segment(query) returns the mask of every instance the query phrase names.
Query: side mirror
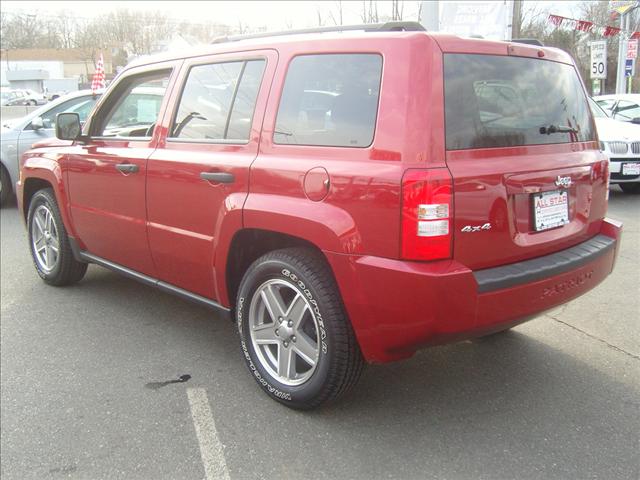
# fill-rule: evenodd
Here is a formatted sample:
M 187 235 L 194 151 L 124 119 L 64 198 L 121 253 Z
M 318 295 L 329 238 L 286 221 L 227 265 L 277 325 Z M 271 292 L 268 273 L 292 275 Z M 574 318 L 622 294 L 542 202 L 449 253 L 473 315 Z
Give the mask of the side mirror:
M 636 124 L 640 124 L 640 117 L 636 117 L 632 119 L 631 123 Z
M 36 131 L 44 128 L 44 125 L 42 117 L 35 117 L 31 122 L 31 126 L 34 131 Z
M 80 121 L 79 114 L 74 112 L 66 112 L 62 113 L 59 113 L 56 118 L 56 138 L 63 140 L 69 140 L 74 141 L 80 137 L 82 131 Z

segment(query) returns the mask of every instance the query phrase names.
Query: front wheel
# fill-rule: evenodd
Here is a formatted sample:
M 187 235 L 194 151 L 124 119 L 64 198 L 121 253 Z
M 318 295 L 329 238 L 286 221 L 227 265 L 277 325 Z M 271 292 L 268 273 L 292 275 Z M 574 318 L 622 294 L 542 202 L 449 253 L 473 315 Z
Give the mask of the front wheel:
M 11 183 L 9 175 L 4 166 L 0 164 L 0 206 L 5 206 L 7 203 L 12 193 Z
M 34 265 L 39 276 L 48 284 L 58 286 L 73 284 L 82 279 L 87 269 L 87 264 L 76 260 L 73 256 L 67 234 L 52 190 L 48 188 L 36 192 L 31 200 L 28 211 L 28 232 L 30 248 Z
M 364 364 L 355 336 L 345 312 L 335 281 L 323 257 L 313 250 L 302 248 L 291 248 L 271 252 L 261 257 L 252 264 L 241 282 L 236 303 L 236 316 L 243 354 L 249 370 L 262 389 L 274 399 L 292 408 L 310 409 L 337 398 L 358 381 Z
M 623 192 L 627 194 L 639 194 L 640 192 L 640 182 L 636 182 L 632 183 L 621 183 L 619 184 Z

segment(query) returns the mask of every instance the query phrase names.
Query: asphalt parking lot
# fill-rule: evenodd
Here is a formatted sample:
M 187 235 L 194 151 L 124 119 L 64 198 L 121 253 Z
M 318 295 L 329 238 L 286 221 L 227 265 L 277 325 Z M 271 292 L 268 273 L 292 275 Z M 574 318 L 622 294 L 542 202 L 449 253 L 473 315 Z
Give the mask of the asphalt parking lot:
M 1 265 L 1 475 L 3 479 L 121 479 L 281 478 L 304 479 L 340 478 L 369 479 L 639 479 L 640 468 L 640 196 L 623 195 L 616 186 L 611 191 L 609 215 L 625 223 L 622 248 L 615 273 L 588 295 L 499 337 L 424 350 L 405 362 L 367 368 L 358 388 L 337 404 L 312 413 L 293 412 L 264 396 L 244 367 L 233 323 L 223 321 L 210 311 L 92 265 L 85 279 L 74 287 L 52 288 L 42 283 L 31 265 L 24 228 L 14 205 L 0 210 Z

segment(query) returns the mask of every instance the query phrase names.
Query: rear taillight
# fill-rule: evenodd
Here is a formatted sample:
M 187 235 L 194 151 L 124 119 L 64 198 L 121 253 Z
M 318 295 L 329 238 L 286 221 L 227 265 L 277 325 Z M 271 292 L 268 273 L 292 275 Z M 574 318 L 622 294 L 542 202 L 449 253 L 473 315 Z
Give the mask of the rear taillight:
M 428 260 L 445 259 L 451 257 L 453 207 L 452 194 L 452 179 L 449 171 L 445 168 L 424 170 L 412 169 L 405 171 L 402 182 L 402 257 L 411 260 Z

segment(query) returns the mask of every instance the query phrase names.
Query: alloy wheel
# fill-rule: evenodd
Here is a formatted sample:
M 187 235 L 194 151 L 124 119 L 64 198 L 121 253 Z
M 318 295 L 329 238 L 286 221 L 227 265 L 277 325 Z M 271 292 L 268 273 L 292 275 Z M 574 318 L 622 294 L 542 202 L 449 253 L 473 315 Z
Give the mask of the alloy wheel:
M 33 214 L 31 227 L 33 252 L 38 265 L 44 272 L 49 273 L 55 268 L 58 262 L 60 245 L 59 234 L 54 221 L 52 213 L 46 205 L 41 205 L 36 208 Z
M 280 383 L 291 386 L 301 385 L 313 375 L 318 363 L 320 343 L 318 321 L 308 300 L 292 283 L 279 279 L 272 279 L 262 284 L 254 293 L 249 310 L 249 328 L 252 345 L 263 368 Z

